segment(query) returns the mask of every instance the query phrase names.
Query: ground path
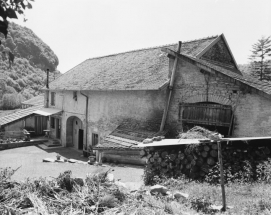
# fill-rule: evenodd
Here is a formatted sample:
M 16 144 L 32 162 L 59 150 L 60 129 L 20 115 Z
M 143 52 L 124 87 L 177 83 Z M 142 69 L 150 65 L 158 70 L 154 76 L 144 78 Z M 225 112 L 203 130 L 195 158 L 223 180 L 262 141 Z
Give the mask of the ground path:
M 101 169 L 106 170 L 110 168 L 114 169 L 113 173 L 116 180 L 121 179 L 120 181 L 126 183 L 131 189 L 140 187 L 143 183 L 142 179 L 143 171 L 143 167 L 131 166 L 123 166 L 125 167 L 118 166 L 110 167 L 112 166 L 100 167 L 89 165 L 74 163 L 46 163 L 42 162 L 42 158 L 56 158 L 56 154 L 59 153 L 63 157 L 67 158 L 71 158 L 79 160 L 86 161 L 87 159 L 81 156 L 82 153 L 78 151 L 71 148 L 58 148 L 45 150 L 37 146 L 31 146 L 27 147 L 24 147 L 0 151 L 0 168 L 10 167 L 14 169 L 21 167 L 12 177 L 12 179 L 20 181 L 29 178 L 34 178 L 45 177 L 49 179 L 52 177 L 57 177 L 61 173 L 67 170 L 71 170 L 74 177 L 81 177 L 85 178 L 87 173 L 93 173 L 98 171 Z

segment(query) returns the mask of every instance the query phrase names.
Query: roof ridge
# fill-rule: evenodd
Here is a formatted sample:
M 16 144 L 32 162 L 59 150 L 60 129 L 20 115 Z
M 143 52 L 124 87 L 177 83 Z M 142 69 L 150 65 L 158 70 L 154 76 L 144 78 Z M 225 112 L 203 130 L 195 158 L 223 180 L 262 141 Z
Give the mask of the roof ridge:
M 162 47 L 175 45 L 178 43 L 171 43 L 173 44 L 168 44 L 156 46 L 144 48 L 130 50 L 128 51 L 120 52 L 112 54 L 100 56 L 94 57 L 87 59 L 88 60 L 96 59 L 101 58 L 113 56 L 121 54 L 131 53 L 132 52 L 141 51 L 153 49 L 162 48 Z
M 177 45 L 177 43 L 168 43 L 170 44 L 161 45 L 150 47 L 143 48 L 130 50 L 128 51 L 120 52 L 112 54 L 101 56 L 100 56 L 89 58 L 86 60 L 90 60 L 97 59 L 107 57 L 114 56 L 116 55 L 129 53 L 138 51 L 142 51 L 147 50 L 160 48 L 168 46 Z M 220 36 L 218 35 L 213 35 L 215 36 L 211 36 L 198 39 L 190 40 L 182 42 L 183 44 L 185 43 L 189 43 L 197 41 L 210 39 L 212 38 L 216 38 Z
M 184 43 L 188 43 L 197 41 L 211 39 L 212 38 L 216 38 L 220 36 L 221 35 L 215 35 L 213 36 L 205 37 L 198 39 L 191 40 L 183 42 Z

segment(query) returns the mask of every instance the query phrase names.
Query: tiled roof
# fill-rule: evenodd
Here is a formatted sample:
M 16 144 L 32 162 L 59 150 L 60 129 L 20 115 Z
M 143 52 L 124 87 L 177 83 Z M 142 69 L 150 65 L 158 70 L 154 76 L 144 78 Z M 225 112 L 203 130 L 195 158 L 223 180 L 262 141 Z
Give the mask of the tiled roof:
M 21 103 L 21 104 L 28 105 L 34 105 L 32 106 L 36 105 L 40 105 L 44 103 L 44 95 L 40 95 L 36 96 L 32 98 Z
M 95 148 L 98 149 L 120 149 L 124 150 L 127 149 L 138 149 L 136 146 L 140 143 L 145 139 L 149 137 L 153 137 L 157 132 L 151 132 L 139 130 L 135 131 L 130 130 L 116 129 L 102 141 L 102 143 L 97 145 Z
M 105 149 L 110 150 L 108 149 L 129 150 L 138 150 L 138 149 L 137 145 L 143 141 L 144 139 L 149 138 L 156 136 L 164 135 L 166 133 L 158 133 L 161 120 L 160 121 L 160 117 L 157 121 L 151 121 L 140 123 L 134 121 L 124 122 L 119 126 L 110 134 L 99 144 L 94 148 L 99 149 Z
M 33 112 L 43 107 L 43 105 L 36 105 L 38 106 L 34 106 L 24 109 L 20 110 L 12 114 L 10 114 L 6 116 L 0 118 L 0 126 L 2 126 L 10 123 L 14 121 L 18 120 L 27 116 L 33 114 Z
M 50 89 L 55 90 L 159 90 L 168 83 L 169 63 L 166 53 L 161 51 L 161 47 L 167 47 L 173 49 L 177 49 L 177 44 L 171 44 L 173 45 L 168 45 L 131 51 L 107 56 L 88 59 L 62 75 L 54 81 L 50 83 Z M 194 57 L 198 54 L 216 39 L 219 36 L 215 36 L 192 41 L 183 42 L 181 50 L 181 53 Z

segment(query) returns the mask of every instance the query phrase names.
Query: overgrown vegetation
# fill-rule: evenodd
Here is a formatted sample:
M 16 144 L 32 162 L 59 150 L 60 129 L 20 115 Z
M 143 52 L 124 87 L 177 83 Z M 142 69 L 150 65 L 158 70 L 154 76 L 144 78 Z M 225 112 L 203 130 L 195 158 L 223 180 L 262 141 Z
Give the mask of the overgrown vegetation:
M 171 195 L 165 195 L 159 194 L 151 195 L 148 191 L 150 187 L 142 187 L 139 191 L 131 192 L 124 187 L 122 187 L 113 182 L 108 181 L 107 176 L 108 172 L 101 171 L 96 173 L 90 174 L 84 179 L 73 177 L 70 171 L 63 172 L 56 178 L 49 180 L 42 178 L 33 180 L 29 179 L 23 182 L 18 183 L 11 180 L 11 176 L 15 171 L 8 168 L 4 169 L 0 169 L 0 214 L 6 215 L 11 214 L 39 214 L 44 215 L 55 214 L 59 215 L 66 214 L 74 215 L 93 214 L 123 214 L 146 215 L 157 214 L 161 215 L 172 214 L 221 214 L 219 211 L 214 209 L 211 205 L 221 205 L 221 193 L 220 186 L 192 181 L 184 176 L 177 179 L 169 178 L 155 178 L 156 182 L 169 188 L 171 194 L 177 191 L 189 194 L 189 198 L 175 198 Z M 261 182 L 257 183 L 248 183 L 240 181 L 233 183 L 227 184 L 226 191 L 227 205 L 234 206 L 222 214 L 251 214 L 271 214 L 271 188 L 270 183 Z
M 0 85 L 0 109 L 11 109 L 18 108 L 21 102 L 39 94 L 40 94 L 40 89 L 45 86 L 46 78 L 46 74 L 45 69 L 50 68 L 50 81 L 60 75 L 60 72 L 55 70 L 58 64 L 58 58 L 50 48 L 28 28 L 20 26 L 14 23 L 9 23 L 9 32 L 6 40 L 3 35 L 0 35 L 0 39 L 2 43 L 0 47 L 0 72 L 1 76 Z M 10 51 L 15 57 L 13 65 L 9 68 L 8 56 Z

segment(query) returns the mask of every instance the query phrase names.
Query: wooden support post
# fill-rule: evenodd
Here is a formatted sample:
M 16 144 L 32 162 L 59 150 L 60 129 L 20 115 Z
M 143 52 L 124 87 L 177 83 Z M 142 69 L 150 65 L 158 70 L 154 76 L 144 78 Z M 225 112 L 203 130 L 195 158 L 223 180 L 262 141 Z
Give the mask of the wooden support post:
M 223 166 L 222 153 L 221 146 L 221 142 L 219 141 L 217 142 L 218 148 L 218 157 L 220 168 L 220 181 L 222 193 L 222 211 L 226 211 L 226 201 L 225 192 L 224 179 Z
M 175 75 L 178 65 L 178 57 L 176 56 L 175 58 L 172 72 L 169 85 L 169 92 L 166 104 L 165 103 L 165 108 L 163 114 L 162 121 L 160 127 L 160 131 L 161 133 L 164 129 L 164 128 L 166 121 L 167 116 L 170 103 L 171 99 L 172 93 L 174 82 Z M 182 42 L 179 41 L 177 51 L 178 54 L 180 54 L 180 53 Z

